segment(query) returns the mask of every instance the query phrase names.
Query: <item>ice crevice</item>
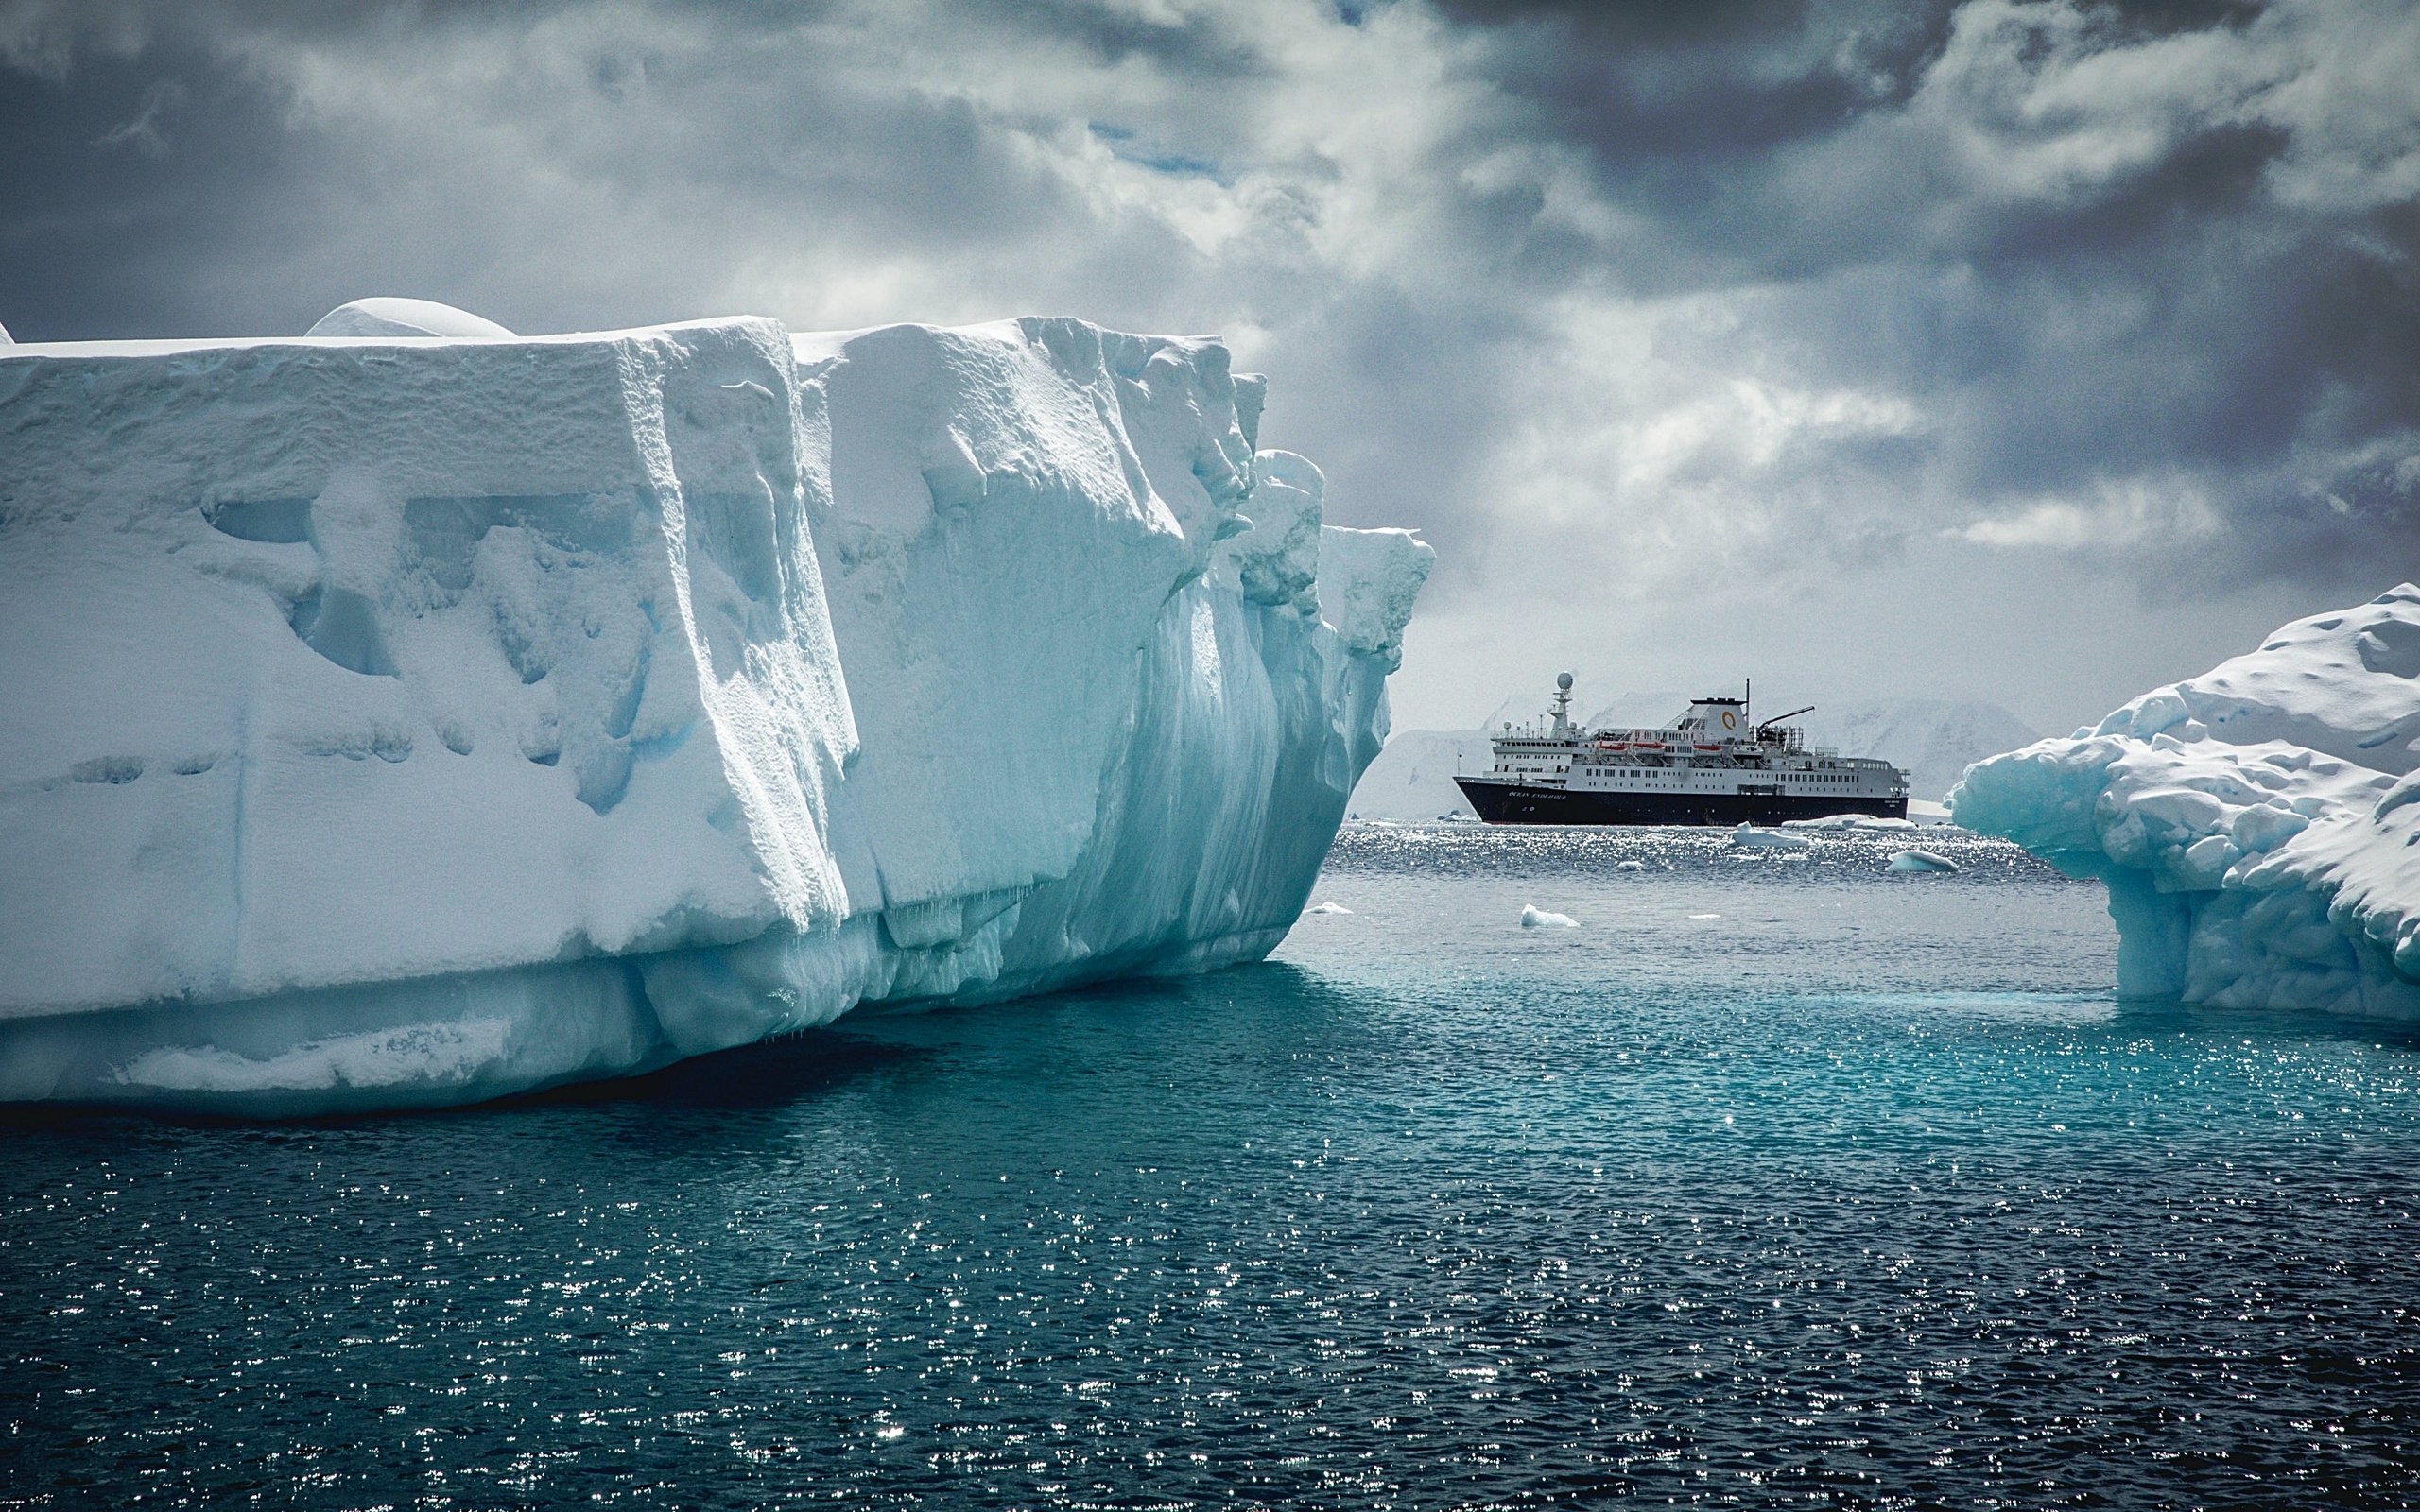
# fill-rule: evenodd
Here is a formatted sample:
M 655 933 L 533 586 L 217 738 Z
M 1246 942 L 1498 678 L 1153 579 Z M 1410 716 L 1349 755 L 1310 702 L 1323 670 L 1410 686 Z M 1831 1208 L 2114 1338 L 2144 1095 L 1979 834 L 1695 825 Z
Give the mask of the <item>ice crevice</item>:
M 422 301 L 362 301 L 296 339 L 0 346 L 0 442 L 13 461 L 0 517 L 0 1099 L 130 1103 L 276 1115 L 466 1102 L 585 1077 L 628 1074 L 863 1011 L 987 1001 L 1114 975 L 1195 971 L 1265 954 L 1301 914 L 1351 787 L 1387 733 L 1385 682 L 1432 554 L 1409 532 L 1326 527 L 1318 468 L 1256 445 L 1264 391 L 1214 339 L 1131 335 L 1067 319 L 802 335 L 757 318 L 593 335 L 527 337 Z
M 2092 727 L 1973 765 L 1950 799 L 1959 824 L 2012 839 L 2075 874 L 2101 878 L 2119 934 L 2119 992 L 2239 1008 L 2325 1011 L 2405 1021 L 2420 1018 L 2420 588 L 2405 582 L 2366 604 L 2301 620 L 2204 675 L 2143 695 Z

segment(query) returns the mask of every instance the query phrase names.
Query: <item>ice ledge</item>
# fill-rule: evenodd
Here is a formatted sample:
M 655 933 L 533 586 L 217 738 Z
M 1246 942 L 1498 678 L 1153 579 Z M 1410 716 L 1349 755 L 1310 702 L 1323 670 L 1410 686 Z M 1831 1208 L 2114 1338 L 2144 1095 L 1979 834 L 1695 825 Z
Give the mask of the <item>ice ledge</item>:
M 2395 1019 L 2420 1018 L 2420 589 L 2402 583 L 2367 604 L 2298 621 L 2206 675 L 2143 695 L 2094 728 L 1975 765 L 1951 799 L 1960 824 L 2012 839 L 2076 874 L 2102 878 L 2120 934 L 2119 991 L 2235 1007 L 2326 1010 Z

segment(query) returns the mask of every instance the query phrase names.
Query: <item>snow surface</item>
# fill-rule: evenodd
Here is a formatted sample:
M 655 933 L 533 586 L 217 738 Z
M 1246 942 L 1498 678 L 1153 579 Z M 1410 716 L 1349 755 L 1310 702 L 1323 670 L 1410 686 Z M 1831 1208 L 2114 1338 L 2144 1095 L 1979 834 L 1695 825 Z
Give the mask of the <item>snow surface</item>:
M 1978 765 L 1951 798 L 1959 824 L 2012 839 L 2074 873 L 2102 878 L 2120 934 L 2119 991 L 2238 1007 L 2328 1010 L 2407 1020 L 2420 1013 L 2420 589 L 2406 582 L 2368 604 L 2299 621 L 2205 675 L 2145 694 L 2091 728 Z
M 327 313 L 305 335 L 314 337 L 510 337 L 515 334 L 492 320 L 441 303 L 414 299 L 381 297 L 351 301 Z
M 1260 381 L 1232 374 L 1217 341 L 1125 335 L 1067 319 L 797 336 L 762 318 L 545 338 L 462 328 L 422 301 L 363 301 L 330 315 L 345 334 L 279 341 L 23 344 L 0 351 L 0 441 L 12 462 L 0 524 L 0 1098 L 150 1102 L 272 1113 L 462 1102 L 579 1077 L 622 1074 L 828 1021 L 858 1005 L 979 1001 L 1121 973 L 1187 971 L 1264 955 L 1300 914 L 1355 780 L 1386 736 L 1385 681 L 1431 553 L 1404 532 L 1323 528 L 1320 472 L 1302 457 L 1254 452 Z

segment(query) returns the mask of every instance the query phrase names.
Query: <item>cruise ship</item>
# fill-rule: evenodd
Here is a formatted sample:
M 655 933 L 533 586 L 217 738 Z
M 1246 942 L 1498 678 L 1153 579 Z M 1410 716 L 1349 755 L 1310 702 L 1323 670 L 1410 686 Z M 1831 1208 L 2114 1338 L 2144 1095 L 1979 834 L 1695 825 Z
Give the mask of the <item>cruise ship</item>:
M 1908 772 L 1878 759 L 1848 757 L 1805 745 L 1802 731 L 1782 722 L 1811 711 L 1812 705 L 1754 724 L 1746 698 L 1703 697 L 1665 728 L 1582 730 L 1568 718 L 1573 677 L 1562 673 L 1548 722 L 1517 729 L 1508 722 L 1493 742 L 1494 766 L 1488 773 L 1455 778 L 1480 820 L 1496 824 L 1737 826 L 1850 814 L 1904 818 L 1908 811 Z

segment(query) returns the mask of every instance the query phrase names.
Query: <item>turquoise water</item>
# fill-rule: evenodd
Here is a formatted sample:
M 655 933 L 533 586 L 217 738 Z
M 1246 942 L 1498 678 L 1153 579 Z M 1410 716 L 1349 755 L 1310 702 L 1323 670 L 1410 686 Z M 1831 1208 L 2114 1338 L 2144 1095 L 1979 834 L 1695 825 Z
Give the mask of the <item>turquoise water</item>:
M 618 1085 L 442 1115 L 268 1127 L 82 1117 L 0 1129 L 0 1505 L 414 1506 L 1464 1507 L 1641 1502 L 1763 1506 L 2408 1506 L 2420 1456 L 2420 1040 L 2376 1026 L 2118 1004 L 2101 895 L 1987 841 L 1942 842 L 1965 870 L 1894 875 L 1877 840 L 1743 856 L 1707 834 L 1349 831 L 1316 893 L 1353 911 L 1309 915 L 1270 964 L 961 1012 L 871 1021 Z M 1520 929 L 1524 903 L 1575 916 L 1576 930 Z

